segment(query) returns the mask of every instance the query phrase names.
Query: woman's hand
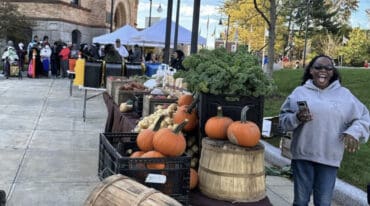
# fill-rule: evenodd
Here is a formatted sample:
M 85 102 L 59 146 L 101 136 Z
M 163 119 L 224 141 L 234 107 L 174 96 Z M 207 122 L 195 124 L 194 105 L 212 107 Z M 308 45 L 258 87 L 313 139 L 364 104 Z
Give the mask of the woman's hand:
M 303 110 L 299 110 L 296 115 L 299 121 L 302 122 L 307 122 L 312 120 L 312 116 L 308 109 L 301 109 Z
M 348 152 L 356 152 L 360 148 L 358 140 L 356 139 L 352 136 L 348 134 L 344 134 L 343 136 L 343 140 L 345 148 Z

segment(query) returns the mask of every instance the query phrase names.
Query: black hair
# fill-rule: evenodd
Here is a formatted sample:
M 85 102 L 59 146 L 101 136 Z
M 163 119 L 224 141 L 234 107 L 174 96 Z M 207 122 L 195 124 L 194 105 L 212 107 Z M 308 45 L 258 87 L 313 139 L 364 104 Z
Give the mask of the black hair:
M 307 80 L 313 78 L 310 72 L 310 70 L 317 59 L 323 57 L 329 59 L 332 63 L 334 68 L 333 73 L 333 75 L 329 81 L 329 84 L 337 80 L 341 81 L 341 78 L 337 68 L 334 66 L 334 62 L 332 58 L 326 55 L 321 54 L 316 56 L 309 62 L 309 63 L 306 67 L 303 75 L 301 85 L 304 85 Z
M 174 51 L 177 53 L 179 59 L 181 59 L 185 56 L 183 51 L 179 50 Z

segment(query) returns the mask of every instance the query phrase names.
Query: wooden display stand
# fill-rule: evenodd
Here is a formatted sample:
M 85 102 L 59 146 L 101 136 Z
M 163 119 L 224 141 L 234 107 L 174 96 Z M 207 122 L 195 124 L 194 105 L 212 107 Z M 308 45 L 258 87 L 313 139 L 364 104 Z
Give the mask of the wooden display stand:
M 87 206 L 105 206 L 128 205 L 153 206 L 171 205 L 172 206 L 181 206 L 181 204 L 174 199 L 154 189 L 145 186 L 125 176 L 118 174 L 109 177 L 104 180 L 91 192 L 84 205 Z
M 171 99 L 165 98 L 154 98 L 156 97 L 151 98 L 150 99 L 148 95 L 144 95 L 143 100 L 143 109 L 142 116 L 144 117 L 149 115 L 153 113 L 154 113 L 156 106 L 161 105 L 166 105 L 168 106 L 170 104 L 175 103 L 177 102 L 177 98 L 169 98 Z
M 227 140 L 215 140 L 203 137 L 201 155 L 198 173 L 199 175 L 199 188 L 202 193 L 207 196 L 214 199 L 223 200 L 233 202 L 256 202 L 266 197 L 265 175 L 264 168 L 264 149 L 263 145 L 259 144 L 254 147 L 243 147 L 233 144 Z

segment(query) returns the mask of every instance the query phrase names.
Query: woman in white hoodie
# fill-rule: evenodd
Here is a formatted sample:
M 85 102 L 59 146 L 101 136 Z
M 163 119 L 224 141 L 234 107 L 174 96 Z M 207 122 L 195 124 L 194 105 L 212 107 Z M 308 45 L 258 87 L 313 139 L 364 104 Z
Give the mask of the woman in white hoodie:
M 341 85 L 339 72 L 335 67 L 331 58 L 324 55 L 320 55 L 313 58 L 306 68 L 303 77 L 302 85 L 297 87 L 288 97 L 283 104 L 281 108 L 280 119 L 280 125 L 284 131 L 293 131 L 292 141 L 291 145 L 293 178 L 294 182 L 294 200 L 293 205 L 308 205 L 311 193 L 313 193 L 314 204 L 322 206 L 330 205 L 331 203 L 337 172 L 343 157 L 344 149 L 346 149 L 350 152 L 356 152 L 359 148 L 359 143 L 365 143 L 369 136 L 370 118 L 368 109 L 346 88 Z M 307 107 L 302 107 L 297 104 L 301 101 L 306 102 Z
M 50 59 L 52 51 L 51 50 L 50 46 L 47 44 L 45 44 L 42 48 L 40 52 L 41 61 L 43 65 L 43 74 L 46 76 L 48 76 L 50 69 Z
M 7 79 L 10 75 L 10 66 L 18 63 L 19 58 L 14 47 L 12 46 L 8 46 L 6 50 L 3 54 L 2 56 L 2 60 L 4 63 L 4 74 Z

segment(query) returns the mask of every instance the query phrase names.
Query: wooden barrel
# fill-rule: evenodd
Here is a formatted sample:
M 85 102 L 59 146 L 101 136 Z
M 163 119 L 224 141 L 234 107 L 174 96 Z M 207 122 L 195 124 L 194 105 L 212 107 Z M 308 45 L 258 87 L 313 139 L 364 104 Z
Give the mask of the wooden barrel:
M 199 188 L 203 194 L 211 198 L 235 202 L 255 202 L 265 198 L 266 194 L 264 160 L 264 147 L 260 144 L 254 147 L 243 147 L 235 145 L 228 141 L 218 140 L 214 140 L 207 138 L 203 138 L 202 143 L 202 148 L 198 173 L 199 177 Z
M 91 192 L 84 205 L 87 206 L 116 206 L 120 205 L 125 206 L 125 205 L 130 206 L 181 206 L 181 204 L 174 199 L 154 189 L 145 186 L 125 176 L 118 174 L 109 177 L 105 179 L 95 187 L 95 189 Z

